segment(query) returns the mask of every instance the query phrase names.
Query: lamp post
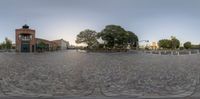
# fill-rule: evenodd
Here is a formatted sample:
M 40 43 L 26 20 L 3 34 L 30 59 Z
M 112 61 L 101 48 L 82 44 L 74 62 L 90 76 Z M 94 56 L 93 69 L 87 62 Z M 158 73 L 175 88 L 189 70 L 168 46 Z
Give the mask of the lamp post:
M 137 48 L 139 48 L 139 44 L 137 43 L 143 42 L 147 42 L 148 44 L 149 40 L 141 40 L 136 42 L 137 44 Z
M 136 49 L 140 48 L 139 47 L 139 42 L 149 42 L 149 40 L 139 40 L 141 41 L 136 41 L 131 44 L 134 44 L 135 42 L 136 46 Z M 128 43 L 127 49 L 130 49 L 130 44 L 131 46 L 130 40 Z

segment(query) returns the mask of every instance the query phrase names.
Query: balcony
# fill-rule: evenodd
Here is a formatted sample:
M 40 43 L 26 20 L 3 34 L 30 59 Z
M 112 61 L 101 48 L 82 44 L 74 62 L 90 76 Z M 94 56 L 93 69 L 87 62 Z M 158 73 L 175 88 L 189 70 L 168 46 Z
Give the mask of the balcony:
M 32 36 L 30 35 L 19 35 L 19 39 L 22 41 L 31 41 L 32 40 Z

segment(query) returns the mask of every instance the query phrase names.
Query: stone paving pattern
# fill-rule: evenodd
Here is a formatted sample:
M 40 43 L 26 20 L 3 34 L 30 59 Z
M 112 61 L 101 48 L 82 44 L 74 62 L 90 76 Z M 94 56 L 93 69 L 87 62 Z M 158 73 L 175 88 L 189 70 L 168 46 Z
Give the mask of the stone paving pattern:
M 183 97 L 198 96 L 200 91 L 199 88 L 200 66 L 200 55 L 169 56 L 163 55 L 165 56 L 147 54 L 139 52 L 117 53 L 88 53 L 73 51 L 64 51 L 62 52 L 56 52 L 34 53 L 0 53 L 0 96 L 19 96 L 62 96 L 78 96 L 82 97 L 105 96 L 110 97 L 127 96 L 132 97 L 151 98 L 162 97 L 160 98 L 171 97 Z

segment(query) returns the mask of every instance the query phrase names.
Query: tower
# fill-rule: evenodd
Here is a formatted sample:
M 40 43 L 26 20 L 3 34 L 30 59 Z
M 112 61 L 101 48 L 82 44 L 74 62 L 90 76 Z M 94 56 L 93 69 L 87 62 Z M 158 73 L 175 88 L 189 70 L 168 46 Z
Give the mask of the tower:
M 35 37 L 35 30 L 29 29 L 29 26 L 25 24 L 25 25 L 21 27 L 23 28 L 17 29 L 16 30 L 16 51 L 19 52 L 35 52 L 36 48 L 35 46 L 36 42 Z

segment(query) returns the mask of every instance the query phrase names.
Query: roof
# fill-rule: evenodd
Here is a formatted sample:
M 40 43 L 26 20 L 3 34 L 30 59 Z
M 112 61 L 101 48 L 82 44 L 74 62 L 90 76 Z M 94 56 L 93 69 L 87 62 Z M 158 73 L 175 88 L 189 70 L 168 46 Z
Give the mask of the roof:
M 29 29 L 29 27 L 26 23 L 24 26 L 21 27 L 24 29 Z

